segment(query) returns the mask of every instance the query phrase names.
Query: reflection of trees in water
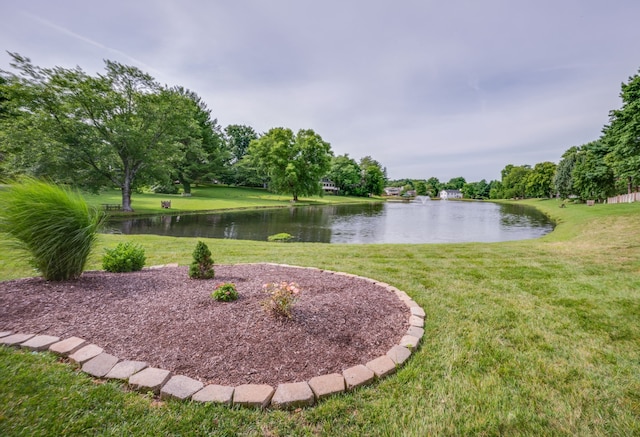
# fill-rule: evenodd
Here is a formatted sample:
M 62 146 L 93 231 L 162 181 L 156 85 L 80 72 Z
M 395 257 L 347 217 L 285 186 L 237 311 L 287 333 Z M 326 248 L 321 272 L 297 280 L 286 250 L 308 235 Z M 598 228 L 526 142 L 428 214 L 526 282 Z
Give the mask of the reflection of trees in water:
M 500 222 L 503 226 L 512 227 L 529 227 L 533 226 L 538 227 L 547 227 L 549 223 L 549 219 L 544 214 L 532 207 L 524 205 L 504 204 L 500 204 Z
M 151 217 L 109 221 L 107 227 L 125 234 L 154 234 L 181 237 L 202 237 L 266 241 L 268 236 L 284 232 L 293 235 L 294 241 L 356 243 L 406 242 L 503 241 L 506 234 L 511 238 L 530 238 L 543 234 L 552 227 L 546 217 L 533 208 L 520 205 L 511 205 L 455 203 L 450 204 L 433 202 L 429 207 L 414 204 L 398 205 L 373 204 L 359 205 L 336 205 L 241 211 L 211 214 L 163 215 Z M 462 233 L 473 240 L 460 240 Z

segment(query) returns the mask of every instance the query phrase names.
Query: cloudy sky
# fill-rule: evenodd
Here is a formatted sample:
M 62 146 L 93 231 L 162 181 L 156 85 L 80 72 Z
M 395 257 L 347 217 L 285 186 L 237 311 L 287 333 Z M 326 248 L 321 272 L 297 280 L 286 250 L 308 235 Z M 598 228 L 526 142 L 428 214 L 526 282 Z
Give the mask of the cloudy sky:
M 356 159 L 369 155 L 386 166 L 389 178 L 439 178 L 442 182 L 461 175 L 468 181 L 500 179 L 500 170 L 508 164 L 521 165 L 549 161 L 558 162 L 565 149 L 597 139 L 611 109 L 620 107 L 620 85 L 640 69 L 640 0 L 394 0 L 209 0 L 123 0 L 100 1 L 0 0 L 2 14 L 0 68 L 10 69 L 8 51 L 21 53 L 41 67 L 80 67 L 92 74 L 103 72 L 104 58 L 139 67 L 164 84 L 185 86 L 201 96 L 221 125 L 246 124 L 263 133 L 273 127 L 312 128 L 331 144 L 335 154 L 346 154 Z

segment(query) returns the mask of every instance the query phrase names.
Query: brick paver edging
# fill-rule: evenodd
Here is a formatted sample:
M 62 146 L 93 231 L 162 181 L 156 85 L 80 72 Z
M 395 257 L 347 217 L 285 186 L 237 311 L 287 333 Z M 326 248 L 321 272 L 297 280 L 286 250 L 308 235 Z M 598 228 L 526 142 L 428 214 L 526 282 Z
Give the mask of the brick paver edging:
M 365 280 L 375 284 L 395 294 L 408 308 L 408 318 L 410 326 L 398 344 L 393 346 L 386 354 L 368 362 L 344 370 L 341 374 L 336 373 L 314 377 L 308 381 L 280 384 L 276 387 L 258 384 L 246 384 L 234 387 L 217 385 L 204 386 L 201 382 L 183 375 L 173 375 L 170 371 L 151 367 L 146 362 L 123 360 L 107 353 L 98 345 L 88 343 L 83 339 L 76 337 L 62 339 L 52 336 L 0 331 L 0 345 L 18 347 L 34 351 L 50 351 L 67 358 L 81 367 L 82 371 L 96 378 L 115 379 L 126 381 L 128 385 L 134 389 L 145 393 L 151 391 L 163 399 L 170 398 L 200 402 L 212 402 L 258 408 L 278 408 L 285 409 L 312 406 L 322 399 L 337 393 L 349 391 L 391 374 L 408 359 L 423 337 L 425 312 L 413 299 L 404 292 L 388 284 L 357 275 L 314 268 L 271 263 L 262 263 L 283 267 L 320 270 L 330 274 L 346 276 Z M 150 268 L 177 267 L 177 263 L 148 267 Z

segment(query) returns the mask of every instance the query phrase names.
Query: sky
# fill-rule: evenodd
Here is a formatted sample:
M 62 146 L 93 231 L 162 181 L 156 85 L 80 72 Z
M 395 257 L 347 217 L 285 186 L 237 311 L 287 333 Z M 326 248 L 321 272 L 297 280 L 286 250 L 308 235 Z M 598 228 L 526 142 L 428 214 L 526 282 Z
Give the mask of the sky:
M 9 52 L 18 52 L 40 67 L 79 67 L 91 74 L 103 73 L 106 59 L 138 67 L 163 84 L 184 86 L 200 95 L 222 127 L 242 123 L 262 134 L 272 128 L 312 129 L 330 143 L 335 155 L 347 154 L 355 160 L 369 155 L 386 167 L 389 179 L 437 177 L 442 183 L 460 175 L 470 182 L 500 179 L 500 172 L 507 164 L 520 165 L 560 160 L 565 150 L 598 139 L 612 109 L 620 108 L 620 85 L 640 70 L 640 0 L 395 0 L 179 0 L 78 1 L 62 0 L 0 0 L 3 19 L 0 28 L 0 69 L 11 70 Z

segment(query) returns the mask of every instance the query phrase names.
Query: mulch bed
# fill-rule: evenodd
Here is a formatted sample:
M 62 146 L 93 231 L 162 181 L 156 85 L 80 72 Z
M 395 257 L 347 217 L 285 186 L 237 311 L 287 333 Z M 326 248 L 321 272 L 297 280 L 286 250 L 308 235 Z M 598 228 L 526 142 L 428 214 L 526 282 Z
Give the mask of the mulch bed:
M 77 336 L 103 347 L 105 351 L 122 359 L 147 361 L 151 366 L 165 369 L 209 383 L 234 386 L 247 383 L 277 384 L 307 380 L 315 376 L 337 372 L 383 355 L 399 341 L 408 328 L 408 310 L 394 294 L 366 280 L 327 273 L 319 270 L 260 264 L 243 265 L 215 265 L 216 277 L 211 280 L 193 280 L 188 278 L 187 267 L 170 267 L 123 274 L 87 272 L 77 281 L 55 283 L 36 278 L 0 282 L 0 330 L 28 333 L 56 335 L 62 338 Z M 265 311 L 259 303 L 267 297 L 262 290 L 263 283 L 282 281 L 297 282 L 302 290 L 293 312 L 293 319 L 277 318 Z M 228 303 L 213 300 L 209 294 L 222 282 L 234 282 L 240 295 L 240 300 Z

